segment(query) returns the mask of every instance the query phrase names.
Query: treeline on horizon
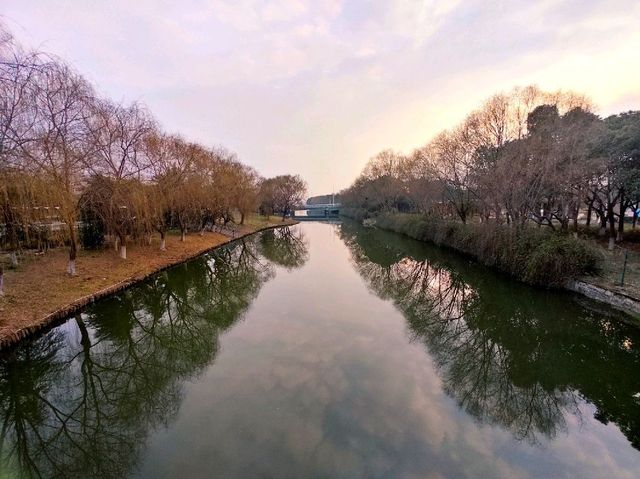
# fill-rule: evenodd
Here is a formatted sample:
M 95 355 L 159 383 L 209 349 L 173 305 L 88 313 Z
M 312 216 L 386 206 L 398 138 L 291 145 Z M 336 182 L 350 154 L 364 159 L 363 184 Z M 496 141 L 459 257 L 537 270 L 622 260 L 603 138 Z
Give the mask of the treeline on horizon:
M 141 103 L 119 103 L 97 94 L 92 85 L 65 62 L 48 54 L 23 49 L 0 23 L 0 247 L 8 251 L 13 265 L 17 265 L 19 250 L 64 245 L 69 248 L 68 274 L 76 274 L 76 258 L 81 239 L 85 247 L 99 247 L 108 236 L 125 260 L 128 240 L 150 242 L 153 234 L 161 236 L 160 248 L 165 249 L 165 235 L 170 228 L 180 230 L 183 241 L 187 231 L 202 231 L 238 220 L 242 224 L 248 213 L 259 210 L 266 215 L 280 212 L 284 216 L 301 201 L 307 186 L 299 176 L 283 175 L 265 179 L 253 168 L 240 162 L 235 154 L 223 147 L 212 148 L 187 140 L 179 135 L 164 132 L 147 108 Z M 0 294 L 2 290 L 2 261 L 0 261 Z
M 406 155 L 387 149 L 371 159 L 354 183 L 341 194 L 343 204 L 373 214 L 391 211 L 425 213 L 459 219 L 463 224 L 472 219 L 519 226 L 529 222 L 561 230 L 577 229 L 582 213 L 588 226 L 595 221 L 614 241 L 622 240 L 624 217 L 631 211 L 635 227 L 640 199 L 640 111 L 631 111 L 601 118 L 595 113 L 591 101 L 583 95 L 572 92 L 545 92 L 532 85 L 492 96 L 479 109 L 472 111 L 458 126 L 441 132 L 425 145 Z

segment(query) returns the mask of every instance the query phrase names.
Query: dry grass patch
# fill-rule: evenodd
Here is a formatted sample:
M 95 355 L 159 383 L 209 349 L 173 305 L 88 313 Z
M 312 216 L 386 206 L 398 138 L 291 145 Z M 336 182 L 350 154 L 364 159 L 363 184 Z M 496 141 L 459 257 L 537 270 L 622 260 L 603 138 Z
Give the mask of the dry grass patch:
M 64 309 L 84 297 L 95 295 L 101 291 L 127 281 L 136 281 L 168 266 L 180 263 L 234 239 L 230 235 L 206 231 L 203 235 L 195 234 L 188 235 L 185 242 L 181 242 L 179 235 L 169 234 L 166 238 L 166 251 L 159 251 L 159 238 L 154 238 L 151 245 L 129 244 L 127 248 L 127 260 L 122 260 L 114 250 L 109 248 L 95 251 L 81 250 L 77 259 L 77 275 L 73 277 L 65 274 L 69 253 L 64 249 L 52 250 L 43 255 L 25 254 L 20 265 L 16 270 L 5 270 L 5 296 L 0 298 L 0 342 L 5 338 L 15 335 L 18 331 L 38 325 L 49 315 Z M 293 224 L 274 217 L 268 219 L 256 216 L 247 218 L 246 224 L 237 228 L 235 237 L 254 232 L 266 227 Z

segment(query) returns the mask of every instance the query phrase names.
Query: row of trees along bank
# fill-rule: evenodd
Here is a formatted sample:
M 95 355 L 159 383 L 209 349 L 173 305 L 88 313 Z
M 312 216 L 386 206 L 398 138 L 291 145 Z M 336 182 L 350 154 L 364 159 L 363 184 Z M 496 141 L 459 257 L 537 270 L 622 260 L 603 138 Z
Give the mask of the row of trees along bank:
M 486 251 L 475 251 L 471 243 L 488 245 L 499 235 L 506 243 L 499 241 L 507 250 L 488 255 L 483 262 L 500 264 L 499 255 L 510 255 L 509 263 L 516 264 L 519 256 L 510 252 L 523 235 L 532 235 L 530 225 L 554 232 L 578 232 L 581 220 L 588 226 L 599 225 L 601 235 L 608 235 L 610 248 L 623 239 L 626 212 L 633 212 L 632 223 L 635 229 L 640 202 L 640 112 L 632 111 L 600 119 L 587 97 L 571 92 L 548 92 L 529 86 L 493 96 L 456 126 L 439 134 L 424 146 L 406 155 L 386 150 L 371 159 L 353 185 L 341 193 L 345 214 L 360 217 L 394 213 L 417 213 L 430 219 L 421 226 L 433 230 L 428 233 L 407 227 L 407 217 L 400 229 L 410 229 L 416 237 L 435 237 L 444 244 L 466 242 L 472 235 L 477 238 L 465 247 L 455 246 L 479 257 L 485 256 Z M 533 245 L 541 241 L 547 249 L 545 254 L 555 260 L 581 251 L 582 270 L 592 269 L 593 253 L 576 239 L 566 234 L 563 243 L 549 249 L 549 244 L 538 238 Z M 516 271 L 510 271 L 522 279 L 547 285 L 548 275 L 529 275 Z M 561 266 L 554 281 L 561 282 L 569 275 L 579 273 L 573 264 L 565 272 Z M 462 237 L 455 241 L 450 238 L 455 222 L 464 225 Z M 551 241 L 558 241 L 557 235 L 539 233 Z M 477 235 L 483 235 L 488 241 L 479 241 Z M 433 228 L 444 228 L 439 234 Z M 531 245 L 530 238 L 522 244 Z M 533 251 L 526 257 L 535 256 Z
M 264 180 L 253 168 L 241 163 L 234 154 L 222 147 L 209 148 L 176 135 L 163 132 L 148 110 L 139 103 L 121 104 L 99 96 L 88 81 L 62 61 L 49 55 L 23 50 L 0 24 L 0 247 L 9 253 L 12 265 L 17 266 L 19 252 L 26 247 L 42 249 L 57 245 L 66 245 L 69 250 L 68 274 L 76 275 L 76 258 L 81 238 L 86 247 L 100 246 L 109 237 L 122 258 L 127 258 L 127 243 L 130 239 L 149 243 L 153 234 L 160 235 L 160 248 L 165 249 L 165 235 L 169 229 L 179 229 L 183 241 L 188 231 L 203 231 L 219 223 L 225 225 L 239 217 L 240 223 L 259 206 L 264 211 L 286 215 L 305 190 L 305 183 L 297 176 L 285 175 Z M 3 269 L 0 260 L 0 294 L 2 290 Z

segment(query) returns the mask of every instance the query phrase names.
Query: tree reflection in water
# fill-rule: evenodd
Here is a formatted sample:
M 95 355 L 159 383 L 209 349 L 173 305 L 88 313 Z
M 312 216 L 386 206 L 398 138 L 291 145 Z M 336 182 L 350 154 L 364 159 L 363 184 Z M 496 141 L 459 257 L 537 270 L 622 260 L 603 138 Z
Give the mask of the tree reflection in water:
M 155 276 L 146 282 L 99 303 L 50 332 L 4 353 L 0 358 L 0 403 L 2 407 L 2 428 L 0 432 L 0 477 L 25 474 L 35 477 L 94 477 L 125 477 L 132 471 L 150 430 L 171 422 L 180 407 L 183 383 L 199 374 L 215 357 L 218 351 L 220 334 L 240 320 L 262 285 L 274 275 L 273 263 L 290 268 L 302 266 L 307 258 L 306 242 L 300 234 L 287 228 L 229 246 Z
M 552 438 L 566 429 L 566 417 L 570 414 L 580 418 L 579 407 L 583 400 L 596 406 L 595 418 L 604 423 L 614 422 L 635 448 L 640 448 L 640 402 L 636 396 L 640 382 L 640 332 L 636 326 L 625 323 L 622 317 L 608 310 L 599 312 L 580 305 L 568 294 L 537 290 L 514 283 L 464 259 L 395 234 L 344 223 L 341 229 L 341 236 L 350 249 L 354 266 L 378 296 L 394 301 L 407 320 L 414 340 L 422 342 L 435 360 L 446 391 L 466 411 L 479 421 L 506 427 L 518 439 L 536 443 L 540 436 Z
M 289 270 L 298 268 L 305 264 L 308 259 L 308 245 L 301 229 L 294 229 L 287 227 L 264 231 L 260 238 L 261 254 L 270 261 Z

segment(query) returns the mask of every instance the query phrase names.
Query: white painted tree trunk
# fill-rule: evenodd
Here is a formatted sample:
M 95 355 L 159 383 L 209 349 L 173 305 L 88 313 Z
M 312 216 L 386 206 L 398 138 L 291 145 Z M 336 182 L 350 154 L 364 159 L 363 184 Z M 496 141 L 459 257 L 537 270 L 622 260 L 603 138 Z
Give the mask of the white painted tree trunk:
M 610 236 L 608 244 L 608 248 L 611 252 L 612 251 L 614 250 L 615 242 L 615 238 Z
M 166 242 L 165 238 L 161 238 L 160 249 L 161 251 L 165 251 L 166 249 Z
M 186 232 L 182 231 L 181 236 L 181 240 L 183 243 L 186 239 Z
M 2 269 L 0 267 L 0 297 L 4 295 L 4 274 Z
M 120 238 L 116 237 L 114 243 L 114 248 L 117 253 L 119 250 L 119 239 Z
M 10 258 L 11 266 L 12 268 L 16 268 L 18 265 L 17 253 L 14 251 L 13 250 L 10 254 Z
M 127 259 L 127 249 L 126 245 L 121 245 L 120 248 L 120 258 L 125 259 Z
M 69 260 L 68 262 L 68 266 L 67 271 L 70 276 L 75 276 L 76 274 L 76 261 L 74 260 Z

